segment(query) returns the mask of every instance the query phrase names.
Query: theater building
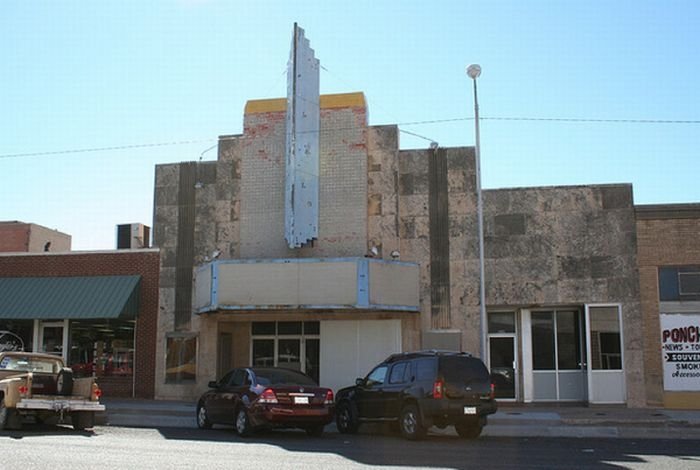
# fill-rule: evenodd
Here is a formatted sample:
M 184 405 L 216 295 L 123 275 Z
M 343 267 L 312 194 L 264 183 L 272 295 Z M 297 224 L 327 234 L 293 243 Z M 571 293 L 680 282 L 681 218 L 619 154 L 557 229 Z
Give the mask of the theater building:
M 287 130 L 286 99 L 252 100 L 245 105 L 243 135 L 220 136 L 217 161 L 157 165 L 155 177 L 154 242 L 161 250 L 160 310 L 158 325 L 156 396 L 162 398 L 194 398 L 229 367 L 248 365 L 276 365 L 301 369 L 333 389 L 350 384 L 391 353 L 422 348 L 460 349 L 479 355 L 482 327 L 486 330 L 487 354 L 484 360 L 493 372 L 500 400 L 523 402 L 625 403 L 631 406 L 646 406 L 643 322 L 637 264 L 637 229 L 631 184 L 496 189 L 484 191 L 485 263 L 487 323 L 480 323 L 476 183 L 473 147 L 400 150 L 398 126 L 369 126 L 363 93 L 320 96 L 318 187 L 317 212 L 300 208 L 292 221 L 288 214 L 290 169 L 285 160 Z M 317 235 L 290 248 L 290 226 L 317 214 Z M 295 187 L 305 189 L 308 182 L 302 179 Z

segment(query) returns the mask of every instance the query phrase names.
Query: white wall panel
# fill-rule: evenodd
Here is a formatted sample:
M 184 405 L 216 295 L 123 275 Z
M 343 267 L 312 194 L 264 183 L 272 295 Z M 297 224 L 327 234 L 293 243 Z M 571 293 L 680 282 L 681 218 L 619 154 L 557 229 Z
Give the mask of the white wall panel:
M 335 391 L 346 386 L 353 385 L 356 378 L 365 376 L 373 366 L 385 359 L 391 354 L 401 351 L 401 320 L 359 320 L 355 321 L 321 321 L 321 352 L 320 377 L 321 385 L 331 388 Z

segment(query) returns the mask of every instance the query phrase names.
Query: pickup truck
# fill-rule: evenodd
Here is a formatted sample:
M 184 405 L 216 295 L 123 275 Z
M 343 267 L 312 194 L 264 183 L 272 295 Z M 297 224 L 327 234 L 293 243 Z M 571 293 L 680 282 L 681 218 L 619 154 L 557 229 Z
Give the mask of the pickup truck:
M 61 358 L 53 355 L 25 352 L 0 352 L 0 430 L 9 429 L 20 429 L 24 416 L 33 416 L 37 422 L 43 422 L 57 417 L 62 422 L 67 415 L 76 431 L 94 427 L 94 413 L 106 409 L 99 402 L 101 392 L 93 377 L 73 378 L 72 370 L 65 366 Z

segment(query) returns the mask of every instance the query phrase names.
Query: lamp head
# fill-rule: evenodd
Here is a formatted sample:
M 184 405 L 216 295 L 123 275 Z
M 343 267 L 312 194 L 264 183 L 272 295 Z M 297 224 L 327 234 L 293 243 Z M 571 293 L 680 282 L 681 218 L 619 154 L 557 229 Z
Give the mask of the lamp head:
M 477 64 L 472 64 L 468 66 L 466 70 L 467 74 L 470 78 L 475 79 L 480 76 L 481 72 L 481 66 Z

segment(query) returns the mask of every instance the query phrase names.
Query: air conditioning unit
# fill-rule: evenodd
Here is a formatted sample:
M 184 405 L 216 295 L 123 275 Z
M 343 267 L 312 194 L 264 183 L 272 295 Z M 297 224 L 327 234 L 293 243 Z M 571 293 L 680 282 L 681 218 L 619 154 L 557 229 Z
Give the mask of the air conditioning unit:
M 131 249 L 150 248 L 150 227 L 144 225 L 139 223 L 133 223 L 131 224 L 123 224 L 117 225 L 116 233 L 117 249 Z

